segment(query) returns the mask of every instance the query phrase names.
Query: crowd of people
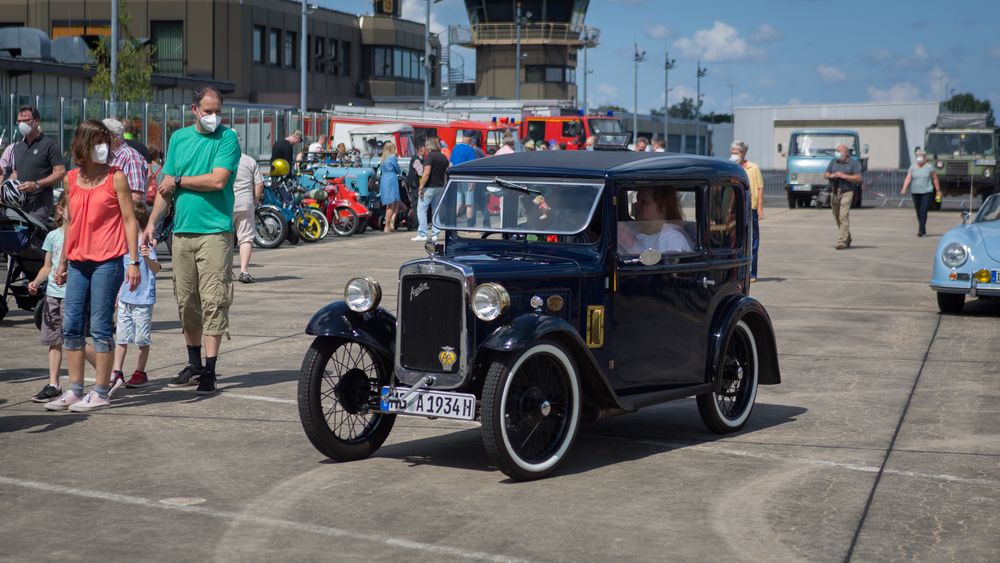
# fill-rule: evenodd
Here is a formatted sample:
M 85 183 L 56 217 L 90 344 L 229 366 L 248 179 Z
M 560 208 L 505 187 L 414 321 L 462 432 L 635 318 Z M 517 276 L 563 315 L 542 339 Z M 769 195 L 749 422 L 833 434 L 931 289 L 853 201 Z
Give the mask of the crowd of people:
M 215 88 L 195 89 L 191 107 L 194 124 L 174 132 L 164 161 L 159 148 L 148 149 L 134 139 L 129 127 L 117 119 L 85 120 L 76 130 L 69 150 L 75 168 L 69 171 L 56 142 L 41 131 L 39 111 L 29 105 L 18 109 L 17 120 L 22 139 L 4 152 L 0 165 L 4 178 L 15 180 L 23 197 L 22 210 L 50 228 L 42 244 L 45 264 L 28 284 L 29 293 L 42 296 L 41 344 L 48 347 L 49 380 L 33 400 L 54 411 L 88 412 L 109 407 L 114 393 L 121 387 L 141 387 L 150 383 L 145 369 L 150 355 L 153 308 L 157 300 L 155 277 L 161 271 L 155 250 L 160 219 L 169 213 L 173 216 L 172 264 L 174 292 L 187 351 L 187 365 L 167 385 L 171 387 L 195 386 L 201 395 L 216 393 L 216 367 L 222 339 L 229 332 L 229 308 L 233 300 L 232 267 L 234 244 L 240 247 L 240 282 L 253 283 L 248 267 L 253 236 L 253 208 L 263 189 L 263 181 L 254 159 L 242 154 L 236 132 L 221 125 L 223 97 Z M 129 344 L 138 348 L 135 370 L 127 381 L 123 372 Z M 93 364 L 97 381 L 90 392 L 84 393 L 84 362 Z M 65 352 L 70 388 L 63 389 L 59 374 Z M 53 194 L 60 183 L 65 186 L 56 202 Z

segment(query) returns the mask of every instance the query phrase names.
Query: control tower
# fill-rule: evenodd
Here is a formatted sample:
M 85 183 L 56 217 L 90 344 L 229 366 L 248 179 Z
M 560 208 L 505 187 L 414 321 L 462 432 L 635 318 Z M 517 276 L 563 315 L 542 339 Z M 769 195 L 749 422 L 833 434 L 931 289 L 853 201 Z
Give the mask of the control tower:
M 520 82 L 520 99 L 577 100 L 576 75 L 578 50 L 586 46 L 593 47 L 598 43 L 599 31 L 584 24 L 589 0 L 465 0 L 470 26 L 451 29 L 450 44 L 473 48 L 476 52 L 476 96 L 510 99 L 517 97 L 517 83 Z M 516 54 L 519 44 L 521 53 L 520 76 L 517 77 Z

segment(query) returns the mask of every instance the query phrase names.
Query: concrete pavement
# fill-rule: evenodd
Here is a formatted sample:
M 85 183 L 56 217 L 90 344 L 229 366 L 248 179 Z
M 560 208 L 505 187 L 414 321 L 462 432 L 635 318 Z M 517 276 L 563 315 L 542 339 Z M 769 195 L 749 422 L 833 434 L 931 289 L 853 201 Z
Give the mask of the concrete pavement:
M 763 224 L 760 277 L 751 292 L 767 306 L 776 328 L 784 384 L 761 388 L 751 420 L 744 432 L 720 438 L 703 428 L 692 399 L 585 426 L 568 458 L 555 475 L 539 482 L 514 483 L 489 464 L 475 423 L 399 418 L 385 446 L 368 460 L 344 464 L 327 461 L 311 447 L 300 428 L 294 400 L 297 372 L 310 338 L 301 333 L 310 315 L 329 300 L 339 299 L 347 278 L 362 273 L 376 277 L 386 292 L 382 303 L 395 307 L 397 265 L 424 252 L 407 234 L 370 234 L 254 253 L 255 286 L 237 285 L 232 341 L 225 342 L 219 364 L 221 393 L 209 398 L 163 385 L 185 362 L 167 267 L 160 276 L 150 374 L 157 385 L 124 393 L 111 409 L 88 415 L 48 412 L 27 400 L 45 383 L 45 351 L 27 314 L 13 311 L 0 327 L 0 560 L 276 561 L 281 560 L 407 561 L 472 560 L 509 561 L 709 560 L 746 561 L 1000 560 L 1000 392 L 997 387 L 1000 302 L 969 303 L 965 316 L 940 317 L 927 282 L 938 236 L 957 222 L 957 213 L 931 213 L 928 238 L 917 239 L 913 210 L 868 208 L 851 212 L 855 248 L 837 252 L 831 211 L 771 207 Z

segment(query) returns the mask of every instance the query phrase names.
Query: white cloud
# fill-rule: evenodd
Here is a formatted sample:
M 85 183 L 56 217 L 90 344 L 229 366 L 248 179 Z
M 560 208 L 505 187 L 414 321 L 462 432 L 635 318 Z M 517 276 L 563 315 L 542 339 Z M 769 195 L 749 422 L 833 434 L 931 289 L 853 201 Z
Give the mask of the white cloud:
M 775 84 L 775 80 L 771 77 L 767 76 L 763 76 L 757 79 L 757 86 L 764 88 L 772 88 Z
M 724 62 L 749 60 L 760 61 L 767 59 L 767 54 L 759 48 L 749 44 L 734 27 L 716 20 L 711 28 L 696 31 L 692 37 L 684 37 L 673 42 L 673 48 L 681 51 L 681 56 L 687 59 L 700 59 L 709 62 Z
M 939 67 L 935 65 L 931 70 L 927 72 L 927 78 L 929 86 L 929 90 L 934 99 L 940 100 L 949 97 L 947 94 L 948 90 L 957 83 L 957 80 Z
M 891 60 L 893 57 L 892 53 L 886 49 L 880 48 L 869 55 L 870 59 L 877 62 L 885 62 Z
M 988 49 L 986 54 L 989 59 L 1000 60 L 1000 46 L 996 46 Z
M 403 0 L 401 7 L 401 18 L 422 23 L 426 21 L 426 2 L 423 0 Z M 445 31 L 446 27 L 439 19 L 436 12 L 440 7 L 432 4 L 431 8 L 430 27 L 431 32 L 436 34 Z M 442 35 L 442 43 L 446 42 L 447 38 Z
M 644 26 L 644 30 L 647 37 L 656 40 L 666 39 L 672 35 L 672 30 L 668 27 L 659 23 L 658 25 L 648 25 Z
M 785 34 L 768 24 L 765 23 L 758 26 L 757 30 L 751 39 L 755 43 L 767 43 L 777 41 L 783 39 Z
M 916 44 L 910 53 L 894 53 L 886 49 L 881 48 L 869 54 L 868 58 L 873 62 L 884 66 L 902 70 L 921 70 L 931 63 L 942 61 L 946 58 L 941 52 L 931 51 L 923 44 Z
M 887 89 L 879 89 L 872 86 L 868 86 L 867 91 L 871 100 L 875 102 L 891 103 L 896 102 L 906 102 L 919 100 L 921 96 L 919 88 L 909 82 L 896 83 Z
M 838 68 L 826 65 L 819 65 L 816 70 L 819 75 L 822 82 L 830 84 L 833 83 L 838 83 L 846 81 L 848 77 L 846 73 Z

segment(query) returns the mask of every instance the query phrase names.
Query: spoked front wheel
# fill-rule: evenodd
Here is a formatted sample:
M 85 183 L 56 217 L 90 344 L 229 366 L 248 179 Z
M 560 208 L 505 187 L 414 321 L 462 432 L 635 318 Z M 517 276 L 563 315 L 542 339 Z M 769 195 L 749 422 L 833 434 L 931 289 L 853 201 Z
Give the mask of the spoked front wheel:
M 366 458 L 377 450 L 387 438 L 395 421 L 395 415 L 382 414 L 376 410 L 382 385 L 389 384 L 390 372 L 383 359 L 373 350 L 359 343 L 331 337 L 319 337 L 314 340 L 303 361 L 299 377 L 297 402 L 301 422 L 307 436 L 316 449 L 328 457 L 340 461 L 351 461 Z
M 570 353 L 562 346 L 554 342 L 542 341 L 519 353 L 501 356 L 491 363 L 484 384 L 481 415 L 483 441 L 488 454 L 503 473 L 516 480 L 531 480 L 541 478 L 552 472 L 564 458 L 575 438 L 578 429 L 581 404 L 578 371 Z
M 726 344 L 719 384 L 716 391 L 697 396 L 697 403 L 700 416 L 709 429 L 717 433 L 730 433 L 741 429 L 747 422 L 755 401 L 758 385 L 758 356 L 754 331 L 741 319 L 734 328 Z
M 358 226 L 359 218 L 357 213 L 349 207 L 345 206 L 337 206 L 334 210 L 331 227 L 335 235 L 341 237 L 347 237 L 354 234 Z
M 298 230 L 301 237 L 304 242 L 316 242 L 322 239 L 325 233 L 325 228 L 329 228 L 325 217 L 320 213 L 312 209 L 303 209 L 301 215 L 297 218 Z
M 287 235 L 288 223 L 278 210 L 268 207 L 260 207 L 255 210 L 255 231 L 254 242 L 258 247 L 270 249 L 278 247 Z

